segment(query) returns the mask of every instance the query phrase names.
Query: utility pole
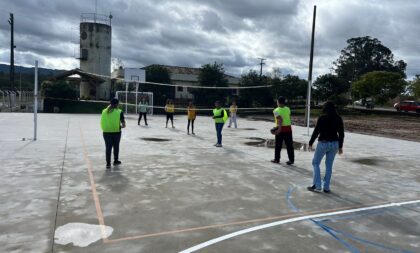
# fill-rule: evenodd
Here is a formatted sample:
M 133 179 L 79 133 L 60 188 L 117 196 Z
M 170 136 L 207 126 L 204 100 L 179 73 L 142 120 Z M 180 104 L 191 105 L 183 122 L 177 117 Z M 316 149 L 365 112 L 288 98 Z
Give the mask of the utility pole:
M 305 112 L 305 119 L 307 127 L 307 133 L 309 136 L 310 122 L 310 115 L 311 99 L 312 79 L 313 59 L 314 50 L 315 32 L 316 12 L 316 5 L 314 5 L 313 16 L 312 32 L 311 41 L 310 57 L 309 68 L 308 80 L 307 101 L 307 106 Z
M 10 59 L 10 89 L 13 90 L 14 90 L 14 71 L 15 73 L 14 64 L 14 48 L 16 48 L 16 46 L 14 44 L 14 17 L 13 13 L 10 13 L 10 17 L 8 21 L 11 27 L 11 41 L 10 48 L 11 46 Z
M 267 59 L 262 58 L 258 58 L 260 61 L 260 78 L 262 78 L 263 65 L 265 65 L 265 62 L 263 62 Z

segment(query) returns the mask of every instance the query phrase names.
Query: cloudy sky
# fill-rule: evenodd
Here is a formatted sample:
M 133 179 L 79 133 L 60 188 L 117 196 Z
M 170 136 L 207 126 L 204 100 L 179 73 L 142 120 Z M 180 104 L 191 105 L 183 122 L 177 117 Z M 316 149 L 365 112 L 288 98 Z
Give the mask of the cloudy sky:
M 409 77 L 420 73 L 420 4 L 418 0 L 232 0 L 182 0 L 175 1 L 153 0 L 98 0 L 98 12 L 107 14 L 111 11 L 114 17 L 113 22 L 112 57 L 121 59 L 125 67 L 141 67 L 151 64 L 161 64 L 194 67 L 215 61 L 224 63 L 227 73 L 239 75 L 253 69 L 259 70 L 259 56 L 268 59 L 264 71 L 270 71 L 274 68 L 280 68 L 283 74 L 291 73 L 306 78 L 308 70 L 310 39 L 313 5 L 317 4 L 316 46 L 315 51 L 314 72 L 315 76 L 330 72 L 330 68 L 349 38 L 368 35 L 377 38 L 394 52 L 395 58 L 408 62 L 407 73 Z M 38 58 L 42 67 L 65 69 L 78 67 L 78 61 L 74 58 L 75 52 L 78 48 L 80 13 L 95 12 L 95 0 L 0 0 L 0 63 L 9 63 L 9 11 L 15 14 L 16 65 L 30 66 Z

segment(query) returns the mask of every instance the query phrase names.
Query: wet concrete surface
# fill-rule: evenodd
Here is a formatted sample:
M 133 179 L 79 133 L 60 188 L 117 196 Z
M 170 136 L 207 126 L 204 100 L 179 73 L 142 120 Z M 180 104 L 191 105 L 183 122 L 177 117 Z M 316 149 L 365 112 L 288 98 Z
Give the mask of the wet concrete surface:
M 127 116 L 127 128 L 123 130 L 120 158 L 122 165 L 105 170 L 104 145 L 99 126 L 99 115 L 39 114 L 39 136 L 36 142 L 30 140 L 32 131 L 32 114 L 0 114 L 0 152 L 2 176 L 0 180 L 0 238 L 1 252 L 177 252 L 213 238 L 242 229 L 310 212 L 323 212 L 381 203 L 420 199 L 420 167 L 418 163 L 420 143 L 354 134 L 346 134 L 344 156 L 338 156 L 335 164 L 330 194 L 315 194 L 304 189 L 312 183 L 311 154 L 303 148 L 309 139 L 304 128 L 293 127 L 296 144 L 296 163 L 292 166 L 285 165 L 287 153 L 283 150 L 280 165 L 270 163 L 274 150 L 258 146 L 248 146 L 244 142 L 262 142 L 269 147 L 274 137 L 269 133 L 272 123 L 239 119 L 240 126 L 256 129 L 252 131 L 230 128 L 223 129 L 223 148 L 213 147 L 216 140 L 214 126 L 210 118 L 198 117 L 195 123 L 196 136 L 186 134 L 186 117 L 175 116 L 175 129 L 165 129 L 165 117 L 150 116 L 148 128 L 138 127 L 136 117 Z M 396 252 L 420 252 L 420 204 L 410 206 L 386 208 L 376 213 L 328 217 L 321 221 L 323 228 L 310 221 L 297 222 L 240 236 L 203 249 L 199 252 L 383 252 L 391 248 Z M 92 241 L 80 243 L 80 234 L 73 235 L 74 243 L 58 244 L 72 240 L 71 233 L 88 233 Z M 106 227 L 105 240 L 99 239 L 97 226 L 103 223 Z M 53 240 L 57 228 L 61 237 Z

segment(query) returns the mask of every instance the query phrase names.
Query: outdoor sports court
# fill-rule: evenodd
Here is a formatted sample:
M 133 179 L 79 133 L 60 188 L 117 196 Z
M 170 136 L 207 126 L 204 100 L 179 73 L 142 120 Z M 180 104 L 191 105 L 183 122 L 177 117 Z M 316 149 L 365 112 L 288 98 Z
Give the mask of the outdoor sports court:
M 2 113 L 0 117 L 0 156 L 2 162 L 0 184 L 0 232 L 1 252 L 196 252 L 322 252 L 420 252 L 420 166 L 418 162 L 420 143 L 347 133 L 344 143 L 344 155 L 336 158 L 330 194 L 308 192 L 305 188 L 312 183 L 312 153 L 304 150 L 309 138 L 304 128 L 293 127 L 296 143 L 296 162 L 294 166 L 286 166 L 286 151 L 282 151 L 282 165 L 276 165 L 269 162 L 273 157 L 273 149 L 265 146 L 264 140 L 272 138 L 269 131 L 273 124 L 268 122 L 239 119 L 239 129 L 223 129 L 223 148 L 214 148 L 215 134 L 214 125 L 210 117 L 199 116 L 196 121 L 196 136 L 186 135 L 186 116 L 175 116 L 175 129 L 164 129 L 165 121 L 163 116 L 149 117 L 149 127 L 138 127 L 136 116 L 127 116 L 127 128 L 123 130 L 120 154 L 121 165 L 106 172 L 103 140 L 99 124 L 99 115 L 39 114 L 38 141 L 27 140 L 33 136 L 33 114 L 14 114 Z

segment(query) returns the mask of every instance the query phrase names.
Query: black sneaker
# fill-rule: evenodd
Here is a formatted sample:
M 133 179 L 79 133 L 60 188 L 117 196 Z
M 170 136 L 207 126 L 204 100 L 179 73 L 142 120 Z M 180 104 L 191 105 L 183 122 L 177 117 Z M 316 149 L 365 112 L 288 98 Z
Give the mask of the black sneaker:
M 311 185 L 313 186 L 307 187 L 308 192 L 309 191 L 316 192 L 320 193 L 318 192 L 321 192 L 321 189 L 317 189 L 315 185 Z
M 323 192 L 326 193 L 331 193 L 331 190 L 325 190 L 324 188 Z
M 113 165 L 119 165 L 123 162 L 120 161 L 114 161 Z
M 273 163 L 278 164 L 280 163 L 279 160 L 274 159 L 270 161 Z
M 285 163 L 288 165 L 293 165 L 295 163 L 291 161 L 289 161 Z
M 110 169 L 111 168 L 111 164 L 109 163 L 106 164 L 106 169 Z

